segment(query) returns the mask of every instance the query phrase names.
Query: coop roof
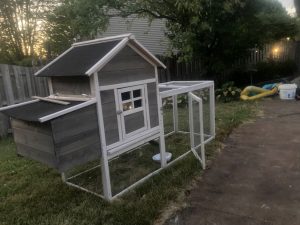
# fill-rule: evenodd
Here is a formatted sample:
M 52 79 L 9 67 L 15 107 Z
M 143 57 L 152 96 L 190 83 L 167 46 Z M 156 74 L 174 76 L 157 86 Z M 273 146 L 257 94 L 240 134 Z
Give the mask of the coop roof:
M 94 73 L 98 71 L 103 67 L 128 44 L 131 47 L 138 53 L 142 56 L 150 63 L 156 66 L 166 68 L 164 64 L 159 60 L 137 41 L 132 34 L 125 34 L 123 35 L 115 36 L 111 37 L 76 43 L 70 48 L 55 59 L 50 63 L 34 74 L 37 76 L 47 76 L 45 77 L 53 76 L 89 76 Z
M 23 103 L 2 108 L 1 112 L 10 117 L 26 121 L 35 122 L 45 122 L 63 115 L 74 111 L 88 106 L 95 103 L 95 100 L 91 100 L 86 102 L 76 101 L 71 101 L 69 105 L 64 105 L 43 101 L 36 100 L 32 101 Z

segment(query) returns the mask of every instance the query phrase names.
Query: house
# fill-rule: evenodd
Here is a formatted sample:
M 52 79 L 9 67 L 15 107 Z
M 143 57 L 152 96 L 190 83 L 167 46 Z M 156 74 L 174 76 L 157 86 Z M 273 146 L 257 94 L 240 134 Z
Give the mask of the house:
M 139 17 L 136 15 L 132 15 L 125 18 L 118 16 L 114 16 L 109 19 L 109 24 L 107 30 L 97 36 L 101 37 L 105 37 L 127 33 L 132 33 L 136 38 L 138 40 L 152 53 L 155 55 L 165 55 L 168 51 L 168 46 L 169 42 L 165 35 L 167 30 L 165 24 L 165 20 L 161 19 L 154 19 L 150 23 L 147 18 Z

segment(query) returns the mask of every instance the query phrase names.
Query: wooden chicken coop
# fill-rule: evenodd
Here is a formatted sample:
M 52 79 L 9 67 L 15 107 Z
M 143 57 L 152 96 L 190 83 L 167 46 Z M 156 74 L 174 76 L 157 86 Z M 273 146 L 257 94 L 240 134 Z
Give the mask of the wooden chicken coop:
M 162 98 L 159 93 L 158 76 L 158 68 L 166 68 L 165 65 L 140 44 L 131 34 L 117 36 L 76 43 L 70 48 L 34 75 L 42 77 L 48 77 L 50 96 L 43 98 L 38 97 L 31 101 L 2 108 L 0 111 L 11 117 L 13 132 L 18 154 L 43 163 L 63 173 L 75 167 L 97 159 L 101 159 L 102 178 L 104 198 L 110 200 L 114 197 L 112 193 L 108 161 L 115 157 L 157 138 L 160 144 L 161 168 L 166 167 L 167 163 L 165 157 L 165 146 L 162 111 Z M 213 82 L 202 84 L 194 83 L 193 88 L 211 87 L 213 96 Z M 160 86 L 166 90 L 171 91 L 174 85 L 168 87 Z M 188 92 L 189 88 L 185 86 L 181 91 Z M 65 180 L 67 184 L 75 186 Z M 211 117 L 214 121 L 214 113 Z M 175 94 L 179 93 L 177 88 Z M 214 127 L 214 123 L 210 125 Z

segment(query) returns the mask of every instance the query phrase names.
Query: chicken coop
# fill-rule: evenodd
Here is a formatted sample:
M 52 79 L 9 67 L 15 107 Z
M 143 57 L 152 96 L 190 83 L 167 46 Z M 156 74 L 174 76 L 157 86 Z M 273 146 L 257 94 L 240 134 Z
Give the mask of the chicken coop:
M 165 65 L 140 44 L 131 34 L 117 36 L 75 43 L 66 51 L 36 73 L 35 75 L 41 77 L 47 77 L 50 93 L 49 97 L 42 97 L 34 96 L 32 101 L 22 103 L 2 108 L 0 111 L 11 118 L 12 128 L 18 154 L 42 163 L 59 171 L 67 184 L 88 192 L 93 192 L 70 182 L 64 174 L 70 169 L 99 159 L 102 174 L 103 196 L 106 200 L 110 200 L 124 193 L 168 165 L 166 160 L 165 135 L 163 123 L 163 98 L 173 96 L 174 122 L 178 121 L 176 114 L 177 95 L 184 93 L 188 94 L 189 102 L 191 134 L 191 150 L 205 167 L 204 145 L 214 137 L 214 94 L 212 81 L 192 82 L 173 82 L 158 84 L 158 69 L 166 69 Z M 109 162 L 120 155 L 132 150 L 153 140 L 158 140 L 161 159 L 161 168 L 115 195 L 111 191 L 111 186 Z M 197 96 L 194 92 L 203 88 L 209 88 L 210 102 L 210 133 L 205 136 L 202 124 L 203 118 L 201 96 Z M 195 150 L 200 147 L 201 155 Z M 181 132 L 177 128 L 173 132 Z

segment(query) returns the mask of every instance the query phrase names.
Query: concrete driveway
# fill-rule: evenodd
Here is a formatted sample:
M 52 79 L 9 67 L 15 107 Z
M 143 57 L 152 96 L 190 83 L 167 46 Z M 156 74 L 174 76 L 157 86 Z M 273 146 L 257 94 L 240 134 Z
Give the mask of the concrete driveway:
M 169 221 L 168 224 L 193 225 L 294 225 L 300 225 L 300 102 L 292 101 L 284 101 L 267 99 L 263 101 L 264 116 L 258 119 L 253 123 L 244 124 L 237 129 L 230 135 L 222 152 L 204 174 L 203 178 L 191 193 L 188 200 L 189 206 Z

